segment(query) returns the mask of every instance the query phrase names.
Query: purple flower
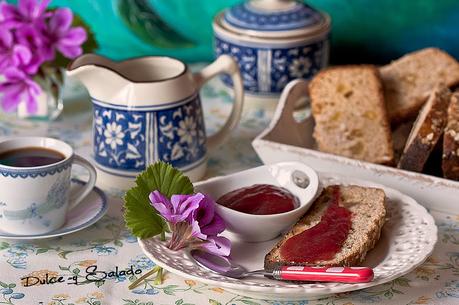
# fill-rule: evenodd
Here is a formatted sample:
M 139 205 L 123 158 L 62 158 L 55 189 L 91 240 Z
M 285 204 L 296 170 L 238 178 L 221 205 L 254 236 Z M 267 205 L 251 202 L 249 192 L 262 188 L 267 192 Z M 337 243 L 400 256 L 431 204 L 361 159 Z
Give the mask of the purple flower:
M 0 27 L 0 73 L 1 73 L 10 67 L 14 67 L 23 66 L 27 65 L 31 61 L 32 55 L 29 49 L 25 46 L 21 44 L 15 44 L 12 33 L 10 31 Z
M 17 107 L 21 101 L 26 101 L 27 111 L 34 114 L 37 110 L 37 105 L 36 100 L 41 93 L 41 89 L 39 85 L 30 78 L 30 76 L 15 68 L 10 68 L 4 71 L 4 75 L 6 80 L 0 84 L 0 91 L 3 95 L 2 100 L 2 106 L 5 111 L 14 111 Z
M 85 30 L 81 27 L 71 27 L 73 15 L 70 9 L 65 8 L 61 8 L 56 10 L 54 14 L 50 17 L 47 29 L 45 33 L 48 41 L 48 48 L 45 49 L 46 59 L 54 58 L 54 50 L 56 49 L 62 53 L 66 57 L 71 59 L 81 55 L 82 51 L 81 45 L 86 41 L 87 37 Z
M 167 247 L 176 250 L 186 247 L 193 249 L 207 252 L 219 256 L 226 256 L 230 255 L 231 243 L 227 238 L 217 235 L 225 231 L 225 222 L 215 211 L 215 202 L 207 195 L 199 193 L 192 195 L 173 195 L 170 200 L 163 195 L 159 191 L 155 191 L 150 194 L 149 198 L 153 207 L 169 222 L 172 230 L 172 236 Z
M 27 73 L 32 75 L 37 73 L 38 69 L 43 63 L 46 59 L 43 49 L 48 48 L 43 45 L 46 45 L 44 39 L 39 30 L 32 26 L 24 26 L 17 29 L 16 32 L 16 38 L 19 44 L 26 46 L 29 50 L 33 50 L 35 51 L 31 54 L 31 58 L 29 62 L 20 66 L 20 69 Z
M 207 241 L 206 243 L 202 243 L 199 248 L 205 251 L 218 256 L 227 256 L 230 254 L 231 246 L 231 241 L 228 239 L 224 237 L 220 236 L 209 236 L 207 237 Z
M 191 213 L 199 207 L 199 203 L 205 196 L 199 193 L 194 195 L 172 195 L 171 200 L 167 198 L 158 191 L 155 191 L 150 194 L 149 198 L 153 207 L 166 219 L 169 223 L 174 224 L 185 221 Z
M 40 2 L 36 0 L 19 0 L 17 6 L 12 4 L 8 4 L 4 2 L 0 3 L 0 18 L 7 27 L 19 27 L 26 23 L 33 24 L 38 22 L 36 21 L 42 21 L 50 15 L 46 11 L 46 9 L 51 0 L 44 0 Z
M 209 195 L 204 195 L 204 197 L 199 203 L 199 207 L 190 215 L 188 220 L 192 225 L 194 229 L 193 231 L 196 232 L 199 228 L 199 232 L 197 232 L 196 236 L 202 239 L 206 239 L 206 235 L 217 235 L 225 230 L 226 227 L 224 221 L 215 211 L 215 203 Z

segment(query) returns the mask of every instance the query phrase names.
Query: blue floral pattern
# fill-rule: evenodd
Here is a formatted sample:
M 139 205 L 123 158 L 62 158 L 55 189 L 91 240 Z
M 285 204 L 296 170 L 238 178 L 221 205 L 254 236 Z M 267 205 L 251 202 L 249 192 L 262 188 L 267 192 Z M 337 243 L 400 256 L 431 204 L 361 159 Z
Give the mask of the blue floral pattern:
M 147 165 L 157 160 L 164 160 L 179 168 L 184 168 L 202 159 L 205 155 L 205 129 L 199 96 L 197 95 L 181 105 L 159 110 L 132 110 L 113 108 L 109 106 L 102 106 L 100 102 L 94 104 L 94 154 L 96 162 L 108 170 L 112 169 L 134 175 L 145 169 Z
M 146 146 L 146 140 L 145 136 L 146 126 L 146 112 L 110 109 L 94 104 L 94 154 L 96 162 L 102 165 L 110 168 L 131 171 L 140 171 L 145 168 L 146 160 L 145 150 Z
M 308 79 L 312 78 L 318 71 L 326 66 L 328 62 L 328 37 L 307 45 L 293 46 L 289 46 L 274 48 L 262 45 L 257 46 L 253 45 L 244 45 L 240 42 L 231 42 L 222 37 L 215 37 L 216 49 L 216 56 L 227 54 L 231 56 L 238 62 L 242 76 L 245 90 L 250 94 L 259 95 L 266 95 L 279 94 L 290 80 L 299 78 Z M 232 82 L 229 76 L 224 75 L 220 77 L 227 86 L 232 86 Z

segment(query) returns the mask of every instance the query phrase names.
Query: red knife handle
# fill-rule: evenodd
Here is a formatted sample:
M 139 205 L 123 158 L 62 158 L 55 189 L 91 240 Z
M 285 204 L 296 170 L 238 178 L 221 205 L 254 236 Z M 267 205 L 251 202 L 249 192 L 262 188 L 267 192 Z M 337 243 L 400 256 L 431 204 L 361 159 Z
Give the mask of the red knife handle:
M 327 282 L 356 283 L 361 283 L 370 282 L 374 276 L 373 269 L 366 267 L 321 267 L 299 266 L 283 266 L 276 268 L 273 272 L 273 277 L 279 280 L 302 281 Z

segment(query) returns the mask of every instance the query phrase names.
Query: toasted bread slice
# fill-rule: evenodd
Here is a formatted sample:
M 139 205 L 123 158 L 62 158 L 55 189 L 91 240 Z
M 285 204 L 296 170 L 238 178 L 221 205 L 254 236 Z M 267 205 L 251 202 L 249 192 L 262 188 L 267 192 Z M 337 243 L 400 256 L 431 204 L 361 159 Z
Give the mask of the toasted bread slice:
M 427 101 L 420 112 L 414 124 L 409 136 L 402 155 L 398 164 L 399 168 L 418 172 L 422 171 L 429 156 L 443 133 L 447 120 L 447 111 L 450 99 L 451 93 L 449 89 L 443 85 L 439 84 L 432 91 Z
M 445 52 L 436 48 L 427 48 L 414 52 L 410 53 L 394 61 L 390 64 L 380 68 L 380 72 L 383 83 L 388 115 L 391 122 L 397 124 L 409 118 L 415 117 L 420 109 L 426 101 L 430 92 L 438 81 L 449 87 L 459 84 L 459 64 L 455 59 Z
M 447 124 L 444 133 L 443 140 L 443 144 L 442 167 L 444 177 L 450 179 L 459 181 L 459 91 L 456 91 L 451 98 L 450 104 L 448 108 L 447 119 Z
M 266 269 L 271 270 L 280 265 L 310 265 L 333 266 L 358 266 L 364 259 L 368 251 L 372 249 L 380 238 L 381 230 L 385 221 L 386 212 L 385 203 L 385 194 L 383 190 L 376 188 L 363 187 L 351 185 L 352 186 L 328 186 L 315 201 L 309 210 L 275 246 L 265 257 L 264 265 Z M 340 192 L 340 206 L 347 208 L 352 213 L 351 220 L 351 227 L 347 236 L 339 252 L 335 254 L 334 258 L 329 260 L 322 260 L 305 263 L 285 260 L 281 254 L 282 247 L 288 239 L 300 233 L 317 225 L 331 203 L 330 197 L 332 198 L 335 187 L 338 187 Z
M 386 115 L 385 105 L 378 70 L 373 66 L 367 65 L 359 66 L 346 66 L 329 68 L 320 72 L 309 84 L 309 88 L 313 115 L 316 123 L 313 135 L 318 145 L 318 149 L 321 151 L 375 163 L 388 164 L 393 163 L 393 152 L 391 135 L 388 121 Z

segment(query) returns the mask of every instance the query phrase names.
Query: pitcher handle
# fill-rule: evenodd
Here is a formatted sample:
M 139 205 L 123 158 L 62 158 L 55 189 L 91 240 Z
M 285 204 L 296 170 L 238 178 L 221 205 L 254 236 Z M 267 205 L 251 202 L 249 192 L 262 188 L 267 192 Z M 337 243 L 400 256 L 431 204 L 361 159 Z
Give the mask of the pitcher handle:
M 231 132 L 237 125 L 241 117 L 243 106 L 243 97 L 244 93 L 243 86 L 243 82 L 239 70 L 238 64 L 233 58 L 228 55 L 221 55 L 212 63 L 199 72 L 194 74 L 195 81 L 199 89 L 210 79 L 221 73 L 225 73 L 229 74 L 233 82 L 234 94 L 234 102 L 231 113 L 225 123 L 218 132 L 208 137 L 207 142 L 208 147 L 211 151 L 223 143 L 227 139 Z

